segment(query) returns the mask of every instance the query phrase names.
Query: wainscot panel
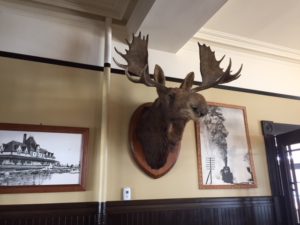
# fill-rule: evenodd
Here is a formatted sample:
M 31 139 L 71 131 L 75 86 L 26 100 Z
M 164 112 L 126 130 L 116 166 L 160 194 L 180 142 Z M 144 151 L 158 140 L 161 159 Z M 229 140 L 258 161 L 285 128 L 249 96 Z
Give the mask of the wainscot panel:
M 3 225 L 93 225 L 100 224 L 101 213 L 103 207 L 99 207 L 99 202 L 90 202 L 86 203 L 71 203 L 49 204 L 43 204 L 21 205 L 0 205 L 0 224 Z
M 276 225 L 276 220 L 274 210 L 273 201 L 271 197 L 234 197 L 230 198 L 212 198 L 190 199 L 155 200 L 116 201 L 106 202 L 106 213 L 107 225 L 197 225 Z

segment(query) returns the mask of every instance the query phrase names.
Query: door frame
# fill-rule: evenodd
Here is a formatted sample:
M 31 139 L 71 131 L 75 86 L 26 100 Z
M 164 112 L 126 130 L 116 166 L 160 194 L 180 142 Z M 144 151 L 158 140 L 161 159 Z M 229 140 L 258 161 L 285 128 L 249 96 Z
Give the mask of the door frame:
M 277 145 L 277 141 L 276 136 L 287 133 L 295 130 L 300 129 L 300 125 L 285 124 L 281 123 L 276 123 L 272 121 L 262 121 L 261 124 L 264 137 L 269 174 L 271 190 L 274 203 L 276 219 L 278 225 L 294 225 L 293 215 L 290 209 L 291 205 L 289 198 L 285 192 L 286 186 L 284 177 L 282 177 L 281 170 L 280 166 L 284 166 L 278 164 L 277 156 L 281 154 L 280 153 Z

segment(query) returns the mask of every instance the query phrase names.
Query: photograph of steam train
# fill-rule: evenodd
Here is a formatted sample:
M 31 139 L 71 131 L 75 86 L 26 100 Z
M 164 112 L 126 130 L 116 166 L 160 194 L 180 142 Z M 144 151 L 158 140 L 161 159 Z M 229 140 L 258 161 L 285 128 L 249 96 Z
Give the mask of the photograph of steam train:
M 256 187 L 254 168 L 252 159 L 246 116 L 246 109 L 240 106 L 236 106 L 213 103 L 209 103 L 209 109 L 208 114 L 195 126 L 198 126 L 197 131 L 198 149 L 199 181 L 200 188 L 243 188 Z

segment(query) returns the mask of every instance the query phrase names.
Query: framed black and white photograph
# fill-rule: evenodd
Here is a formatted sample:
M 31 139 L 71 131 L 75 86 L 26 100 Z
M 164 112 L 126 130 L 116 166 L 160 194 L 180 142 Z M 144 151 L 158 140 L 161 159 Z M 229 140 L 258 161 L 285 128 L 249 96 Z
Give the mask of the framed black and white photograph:
M 85 183 L 87 163 L 86 161 L 87 157 L 88 139 L 89 132 L 88 128 L 35 125 L 11 124 L 0 123 L 0 193 L 47 192 L 74 191 L 81 191 L 85 190 Z
M 200 121 L 195 123 L 196 131 L 197 150 L 199 182 L 199 187 L 205 189 L 242 188 L 256 188 L 256 179 L 251 151 L 248 129 L 246 111 L 245 107 L 214 103 L 209 102 L 208 105 L 209 109 L 207 115 L 203 117 Z

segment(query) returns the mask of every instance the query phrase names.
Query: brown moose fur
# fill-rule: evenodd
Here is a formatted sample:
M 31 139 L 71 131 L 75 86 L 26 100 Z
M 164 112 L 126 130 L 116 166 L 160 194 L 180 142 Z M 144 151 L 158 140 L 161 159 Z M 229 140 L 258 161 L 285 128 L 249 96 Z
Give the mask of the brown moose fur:
M 121 64 L 115 61 L 116 64 L 125 70 L 125 74 L 129 80 L 135 83 L 141 83 L 147 86 L 156 88 L 159 97 L 154 102 L 151 107 L 144 112 L 137 126 L 136 135 L 142 146 L 146 161 L 152 169 L 158 169 L 164 166 L 170 152 L 180 143 L 185 125 L 190 120 L 197 120 L 208 112 L 207 104 L 203 96 L 196 92 L 204 90 L 217 85 L 235 80 L 239 77 L 242 67 L 234 74 L 231 74 L 231 59 L 229 65 L 225 71 L 220 68 L 220 64 L 224 57 L 220 60 L 216 60 L 214 52 L 208 46 L 199 44 L 200 70 L 202 78 L 202 84 L 192 89 L 194 78 L 194 72 L 188 74 L 182 83 L 179 88 L 169 88 L 165 86 L 165 76 L 160 66 L 156 65 L 154 71 L 154 81 L 148 72 L 148 36 L 144 37 L 140 33 L 137 37 L 133 35 L 132 42 L 127 41 L 129 49 L 124 54 L 115 49 L 117 53 L 127 61 L 127 65 Z

